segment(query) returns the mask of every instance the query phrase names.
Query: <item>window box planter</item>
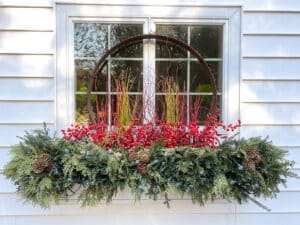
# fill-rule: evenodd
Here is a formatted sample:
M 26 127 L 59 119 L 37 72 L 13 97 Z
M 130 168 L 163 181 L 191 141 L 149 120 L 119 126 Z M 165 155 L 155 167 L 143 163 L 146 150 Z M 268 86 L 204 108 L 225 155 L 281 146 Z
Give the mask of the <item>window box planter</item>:
M 104 138 L 102 143 L 95 141 L 90 132 L 99 133 L 92 129 L 77 137 L 66 138 L 68 134 L 72 134 L 76 131 L 82 131 L 82 127 L 65 132 L 64 138 L 50 137 L 47 130 L 36 130 L 25 135 L 22 142 L 12 149 L 13 157 L 9 163 L 5 166 L 4 175 L 13 181 L 21 198 L 44 207 L 49 207 L 53 203 L 59 203 L 60 199 L 74 199 L 74 195 L 83 206 L 94 206 L 102 201 L 111 202 L 116 194 L 126 188 L 130 189 L 134 199 L 139 200 L 143 194 L 154 200 L 164 198 L 165 203 L 169 205 L 169 195 L 175 193 L 182 197 L 187 196 L 195 203 L 203 205 L 208 201 L 218 199 L 233 199 L 240 203 L 259 197 L 274 198 L 279 191 L 278 185 L 286 183 L 287 177 L 292 176 L 291 169 L 293 162 L 284 159 L 286 152 L 275 146 L 265 139 L 257 137 L 248 139 L 235 140 L 230 138 L 224 138 L 222 142 L 217 145 L 206 144 L 202 146 L 187 145 L 166 147 L 164 136 L 158 141 L 154 141 L 149 145 L 132 147 L 120 146 L 118 141 L 125 137 L 130 138 L 123 131 L 113 138 L 114 143 L 108 147 L 103 144 L 109 142 L 109 137 Z M 199 136 L 204 134 L 199 132 Z

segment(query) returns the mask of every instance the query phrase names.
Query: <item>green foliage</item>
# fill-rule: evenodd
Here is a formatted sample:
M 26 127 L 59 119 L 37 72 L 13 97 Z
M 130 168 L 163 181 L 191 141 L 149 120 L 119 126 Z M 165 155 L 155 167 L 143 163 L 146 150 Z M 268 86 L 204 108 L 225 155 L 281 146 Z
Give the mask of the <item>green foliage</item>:
M 17 187 L 18 193 L 26 200 L 44 207 L 50 207 L 51 202 L 58 202 L 58 198 L 67 196 L 68 188 L 72 187 L 72 184 L 67 182 L 64 178 L 64 175 L 62 170 L 63 166 L 61 162 L 61 150 L 69 143 L 67 143 L 61 139 L 50 137 L 48 132 L 45 128 L 44 130 L 36 130 L 31 133 L 26 132 L 25 136 L 21 138 L 23 142 L 12 148 L 12 160 L 6 165 L 3 173 L 8 178 L 12 180 Z M 44 172 L 40 174 L 35 174 L 32 170 L 32 165 L 42 153 L 47 153 L 52 157 L 55 162 L 54 167 L 51 172 Z
M 145 151 L 149 154 L 150 160 L 147 164 L 146 173 L 142 174 L 137 168 L 140 160 L 129 160 L 130 152 L 120 148 L 108 151 L 86 139 L 74 142 L 68 142 L 60 138 L 50 137 L 47 130 L 36 130 L 31 133 L 26 133 L 21 143 L 12 149 L 13 159 L 5 166 L 4 175 L 15 183 L 20 194 L 25 200 L 44 207 L 49 207 L 53 203 L 57 203 L 60 198 L 67 199 L 77 191 L 79 200 L 83 206 L 93 206 L 102 201 L 110 202 L 118 192 L 126 187 L 130 188 L 135 199 L 139 200 L 144 193 L 151 199 L 156 199 L 161 196 L 165 198 L 167 204 L 169 204 L 168 194 L 175 192 L 181 196 L 189 195 L 193 202 L 202 205 L 209 200 L 233 198 L 241 203 L 250 200 L 254 197 L 260 197 L 273 198 L 279 191 L 278 186 L 286 183 L 287 177 L 291 176 L 290 170 L 294 163 L 284 159 L 286 152 L 270 143 L 265 139 L 255 138 L 236 140 L 228 140 L 219 145 L 219 149 L 203 148 L 178 147 L 171 149 L 165 148 L 158 144 L 154 144 L 148 149 L 135 149 L 137 153 Z M 49 154 L 55 163 L 51 170 L 36 173 L 32 170 L 32 166 L 43 152 Z M 249 168 L 245 167 L 246 163 L 251 161 L 251 156 L 246 152 L 248 148 L 260 156 L 259 160 Z

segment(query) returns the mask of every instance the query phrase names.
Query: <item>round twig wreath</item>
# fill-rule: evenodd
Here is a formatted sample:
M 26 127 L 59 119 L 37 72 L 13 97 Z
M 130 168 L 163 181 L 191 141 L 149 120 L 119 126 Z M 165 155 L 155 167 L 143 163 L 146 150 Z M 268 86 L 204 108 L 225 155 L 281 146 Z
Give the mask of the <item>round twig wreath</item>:
M 201 55 L 193 48 L 189 45 L 175 38 L 163 35 L 153 34 L 146 34 L 132 37 L 125 40 L 117 44 L 104 53 L 102 57 L 99 59 L 94 68 L 89 79 L 87 94 L 87 106 L 91 122 L 95 124 L 99 122 L 93 110 L 91 99 L 91 95 L 92 89 L 99 73 L 104 67 L 107 62 L 107 57 L 117 53 L 121 50 L 134 44 L 140 41 L 148 39 L 154 39 L 169 42 L 175 44 L 180 47 L 188 51 L 197 59 L 200 64 L 201 68 L 204 72 L 206 77 L 209 79 L 212 89 L 212 100 L 210 106 L 209 113 L 214 113 L 215 109 L 216 109 L 217 93 L 215 81 L 213 74 L 210 68 Z M 96 106 L 97 111 L 99 110 L 97 104 Z

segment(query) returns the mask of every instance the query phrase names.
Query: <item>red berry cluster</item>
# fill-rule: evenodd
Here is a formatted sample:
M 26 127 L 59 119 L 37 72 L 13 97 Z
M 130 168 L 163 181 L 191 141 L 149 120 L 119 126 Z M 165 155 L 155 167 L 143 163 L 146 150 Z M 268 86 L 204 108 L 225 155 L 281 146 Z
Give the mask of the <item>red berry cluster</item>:
M 204 127 L 200 126 L 198 122 L 193 122 L 187 125 L 181 122 L 177 122 L 167 123 L 160 121 L 151 122 L 146 124 L 138 125 L 138 120 L 136 119 L 132 121 L 131 125 L 108 129 L 108 125 L 104 123 L 96 124 L 90 124 L 86 126 L 82 125 L 71 126 L 66 130 L 62 130 L 65 139 L 73 142 L 81 140 L 84 138 L 90 138 L 95 144 L 103 146 L 107 149 L 111 149 L 117 146 L 122 147 L 128 150 L 137 147 L 148 148 L 154 142 L 161 142 L 168 148 L 172 148 L 180 146 L 201 147 L 209 146 L 213 148 L 217 148 L 220 139 L 226 139 L 228 133 L 236 130 L 240 125 L 240 121 L 235 125 L 230 124 L 226 125 L 221 121 L 218 120 L 219 116 L 219 111 L 213 115 L 208 116 L 207 120 Z

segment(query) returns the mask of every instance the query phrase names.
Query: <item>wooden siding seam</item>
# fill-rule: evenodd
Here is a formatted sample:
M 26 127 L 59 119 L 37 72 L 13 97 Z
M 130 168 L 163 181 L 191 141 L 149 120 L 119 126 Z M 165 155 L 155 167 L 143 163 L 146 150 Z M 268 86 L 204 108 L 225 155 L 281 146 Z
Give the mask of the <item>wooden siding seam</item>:
M 31 76 L 33 75 L 27 76 L 17 76 L 11 75 L 13 76 L 7 75 L 3 75 L 5 76 L 0 75 L 0 80 L 3 79 L 19 80 L 34 79 L 49 80 L 53 80 L 54 76 Z
M 36 79 L 34 78 L 39 79 L 49 79 L 50 81 L 50 77 L 52 79 L 55 77 L 52 75 L 36 75 L 38 76 L 32 75 L 21 74 L 19 75 L 1 75 L 0 73 L 0 80 L 3 79 Z
M 54 29 L 14 29 L 16 28 L 12 29 L 6 28 L 8 29 L 0 29 L 0 32 L 32 32 L 30 33 L 39 32 L 54 32 Z
M 256 82 L 254 81 L 261 82 L 300 82 L 300 78 L 292 77 L 288 78 L 290 77 L 267 77 L 269 78 L 265 77 L 264 78 L 254 77 L 255 78 L 245 76 L 241 78 L 242 81 L 251 82 Z
M 55 7 L 51 6 L 48 6 L 44 5 L 46 6 L 39 5 L 41 6 L 37 5 L 38 6 L 29 5 L 25 6 L 27 5 L 19 5 L 7 4 L 5 5 L 0 5 L 0 9 L 3 8 L 20 8 L 24 9 L 22 8 L 31 9 L 52 9 Z M 26 1 L 28 0 L 23 0 Z M 0 3 L 1 4 L 1 1 Z
M 300 59 L 300 55 L 298 56 L 269 56 L 253 55 L 246 55 L 242 56 L 242 59 Z
M 291 146 L 281 145 L 283 146 L 278 146 L 278 147 L 286 149 L 289 149 L 293 151 L 300 151 L 300 146 Z
M 300 9 L 291 9 L 287 10 L 289 9 L 284 10 L 268 9 L 270 10 L 262 9 L 244 9 L 243 11 L 245 14 L 250 13 L 259 13 L 274 14 L 278 13 L 291 14 L 295 14 L 300 13 Z
M 277 213 L 277 215 L 292 214 L 299 214 L 300 212 L 300 211 L 292 211 L 274 212 L 270 211 L 272 212 L 236 212 L 237 215 L 249 215 L 247 214 L 252 215 L 257 215 L 255 214 L 264 215 L 271 215 L 269 214 L 273 215 L 272 214 L 276 215 Z M 263 222 L 262 224 L 264 224 Z
M 47 125 L 53 125 L 56 123 L 52 121 L 35 122 L 1 122 L 0 120 L 0 126 L 19 126 L 26 125 L 24 126 L 31 125 L 43 125 L 45 123 Z
M 261 99 L 262 100 L 248 99 L 243 99 L 242 98 L 241 103 L 253 104 L 251 103 L 256 104 L 265 104 L 263 103 L 270 104 L 298 104 L 300 103 L 300 99 L 284 100 L 280 99 L 280 100 Z
M 0 145 L 0 149 L 3 149 L 10 148 L 14 145 L 6 145 L 8 146 L 4 145 Z
M 27 103 L 53 103 L 56 101 L 53 99 L 0 99 L 0 104 L 1 102 L 8 103 L 24 103 L 22 102 Z
M 247 36 L 249 37 L 254 36 L 252 37 L 256 36 L 259 37 L 259 36 L 263 37 L 261 36 L 267 36 L 272 37 L 270 36 L 279 37 L 284 37 L 282 36 L 290 37 L 288 36 L 293 37 L 297 37 L 299 36 L 300 38 L 300 33 L 254 33 L 247 32 L 243 33 L 243 36 Z
M 242 123 L 242 127 L 256 127 L 254 126 L 263 127 L 282 127 L 280 126 L 285 127 L 300 127 L 300 123 L 274 123 L 270 124 L 264 123 Z
M 38 55 L 53 56 L 54 54 L 55 53 L 45 52 L 1 52 L 0 50 L 0 56 L 5 55 L 16 55 L 20 56 L 20 55 L 24 56 L 29 55 L 35 55 L 40 56 Z

